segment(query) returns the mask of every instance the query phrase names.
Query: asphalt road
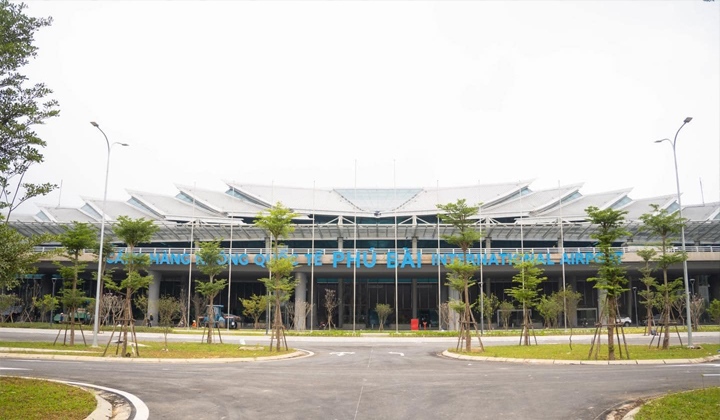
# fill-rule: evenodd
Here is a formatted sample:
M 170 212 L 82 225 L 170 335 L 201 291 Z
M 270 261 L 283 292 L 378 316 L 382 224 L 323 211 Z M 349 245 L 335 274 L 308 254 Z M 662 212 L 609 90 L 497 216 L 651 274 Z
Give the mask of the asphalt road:
M 668 392 L 700 388 L 712 381 L 702 377 L 704 373 L 720 374 L 720 363 L 627 365 L 557 365 L 470 361 L 441 357 L 439 352 L 455 345 L 456 338 L 404 338 L 370 337 L 356 338 L 288 337 L 288 345 L 312 352 L 309 357 L 259 362 L 214 363 L 180 362 L 141 362 L 123 363 L 111 360 L 33 360 L 16 357 L 0 359 L 0 373 L 83 382 L 119 389 L 135 395 L 148 406 L 151 419 L 490 419 L 506 418 L 529 419 L 597 419 L 608 410 L 625 402 Z M 1 329 L 0 341 L 45 340 L 58 332 L 49 331 Z M 226 336 L 224 342 L 268 343 L 266 336 Z M 483 337 L 484 345 L 517 343 L 517 337 L 498 339 Z M 720 340 L 718 333 L 696 336 L 696 343 Z M 161 335 L 139 334 L 141 340 L 159 339 Z M 648 342 L 650 338 L 632 335 L 630 341 Z M 568 338 L 539 337 L 541 343 Z M 174 340 L 188 340 L 183 336 L 173 335 Z M 590 339 L 577 336 L 574 343 Z

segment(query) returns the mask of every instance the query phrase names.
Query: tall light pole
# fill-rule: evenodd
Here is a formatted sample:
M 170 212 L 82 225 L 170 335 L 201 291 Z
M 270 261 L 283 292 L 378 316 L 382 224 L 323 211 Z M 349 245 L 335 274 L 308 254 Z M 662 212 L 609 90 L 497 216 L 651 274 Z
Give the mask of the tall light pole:
M 92 121 L 91 124 L 99 130 L 103 135 L 105 139 L 107 147 L 107 154 L 105 178 L 103 201 L 101 211 L 101 225 L 99 246 L 97 276 L 96 301 L 94 316 L 93 333 L 93 338 L 92 347 L 98 347 L 99 315 L 99 309 L 101 301 L 102 268 L 104 240 L 105 214 L 109 170 L 111 147 L 116 144 L 123 146 L 129 146 L 128 144 L 118 142 L 110 143 L 106 135 L 96 122 Z
M 684 221 L 680 220 L 683 222 L 681 226 L 681 243 L 682 251 L 685 256 L 683 263 L 684 286 L 685 290 L 687 330 L 688 340 L 688 348 L 694 348 L 692 337 L 690 299 L 689 283 L 687 261 L 685 236 Z M 676 151 L 676 145 L 678 134 L 683 127 L 692 120 L 692 117 L 687 117 L 676 133 L 673 141 L 667 138 L 655 141 L 655 143 L 660 143 L 664 141 L 668 141 L 672 145 L 676 182 L 679 219 L 682 219 L 682 205 Z

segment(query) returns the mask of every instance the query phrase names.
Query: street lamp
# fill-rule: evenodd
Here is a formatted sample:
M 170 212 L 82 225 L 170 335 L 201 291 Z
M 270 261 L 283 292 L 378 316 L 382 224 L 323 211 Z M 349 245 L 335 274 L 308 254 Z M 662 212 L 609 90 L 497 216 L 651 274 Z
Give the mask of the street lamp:
M 688 348 L 694 348 L 692 337 L 690 299 L 689 283 L 687 261 L 684 224 L 684 221 L 680 220 L 683 222 L 681 226 L 681 243 L 682 251 L 685 256 L 683 263 L 684 286 L 685 290 L 686 306 L 686 313 L 688 341 Z M 674 163 L 676 182 L 679 219 L 682 219 L 682 207 L 680 187 L 676 151 L 676 147 L 677 137 L 681 129 L 692 120 L 692 117 L 687 117 L 676 133 L 673 141 L 667 138 L 655 141 L 655 143 L 659 143 L 667 141 L 671 144 L 673 152 Z
M 96 296 L 96 302 L 94 315 L 93 336 L 93 340 L 92 347 L 98 347 L 98 342 L 97 338 L 99 329 L 99 310 L 101 298 L 102 267 L 104 242 L 105 212 L 109 170 L 111 147 L 116 144 L 123 146 L 129 146 L 128 144 L 118 142 L 110 143 L 106 135 L 96 122 L 92 121 L 91 124 L 99 130 L 103 135 L 105 139 L 107 147 L 107 154 L 105 178 L 103 201 L 101 211 L 101 224 L 99 248 L 98 259 Z
M 639 325 L 639 319 L 637 305 L 637 287 L 632 287 L 634 298 L 634 304 L 635 318 L 635 322 L 638 327 Z

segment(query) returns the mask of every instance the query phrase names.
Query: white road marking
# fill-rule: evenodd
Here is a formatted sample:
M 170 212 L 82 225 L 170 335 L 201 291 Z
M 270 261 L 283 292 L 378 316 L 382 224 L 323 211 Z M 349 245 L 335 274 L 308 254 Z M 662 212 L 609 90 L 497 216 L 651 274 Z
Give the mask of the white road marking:
M 30 370 L 32 369 L 22 368 L 12 368 L 0 367 L 0 370 Z
M 328 354 L 332 355 L 343 356 L 347 354 L 348 354 L 352 355 L 356 353 L 354 352 L 332 352 Z
M 389 354 L 399 354 L 399 355 L 404 357 L 404 353 L 400 352 L 389 352 Z
M 133 420 L 147 420 L 149 417 L 149 410 L 142 400 L 134 395 L 127 392 L 111 388 L 109 388 L 91 384 L 76 382 L 67 382 L 67 383 L 85 387 L 103 390 L 121 395 L 127 399 L 136 409 L 136 414 Z

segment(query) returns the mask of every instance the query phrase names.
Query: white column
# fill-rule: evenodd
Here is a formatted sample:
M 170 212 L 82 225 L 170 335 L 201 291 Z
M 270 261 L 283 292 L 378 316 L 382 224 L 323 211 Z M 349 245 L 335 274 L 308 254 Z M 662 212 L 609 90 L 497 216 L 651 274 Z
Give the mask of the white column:
M 306 302 L 307 284 L 307 276 L 303 273 L 295 273 L 296 284 L 295 291 L 295 317 L 294 315 L 295 330 L 300 331 L 304 331 L 306 328 L 306 320 L 304 307 Z
M 147 273 L 153 276 L 153 279 L 149 286 L 148 291 L 148 316 L 152 316 L 152 326 L 157 326 L 159 320 L 158 315 L 158 303 L 160 295 L 160 284 L 162 277 L 161 273 L 154 271 L 152 271 Z
M 449 319 L 448 326 L 449 330 L 453 330 L 455 331 L 459 330 L 459 314 L 450 308 L 449 313 Z M 460 292 L 448 286 L 448 300 L 460 300 Z

